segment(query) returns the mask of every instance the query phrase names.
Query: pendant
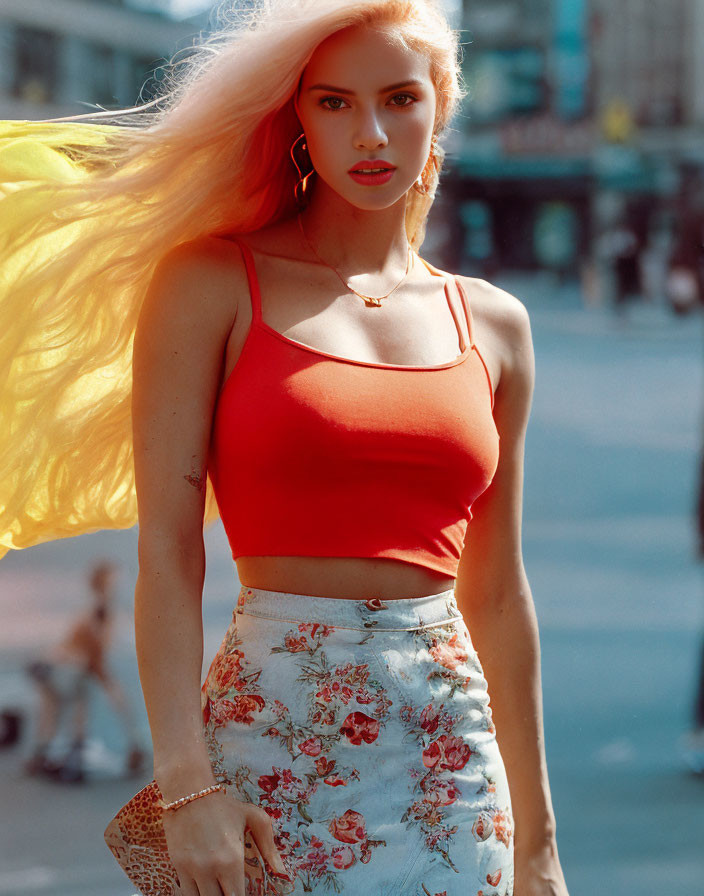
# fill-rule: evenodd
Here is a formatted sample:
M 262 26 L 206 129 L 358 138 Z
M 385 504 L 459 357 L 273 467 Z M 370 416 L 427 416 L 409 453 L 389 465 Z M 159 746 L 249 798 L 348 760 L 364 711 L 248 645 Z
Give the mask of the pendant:
M 377 307 L 381 307 L 381 300 L 375 297 L 366 296 L 362 295 L 361 297 L 364 299 L 365 303 L 368 307 L 376 306 Z

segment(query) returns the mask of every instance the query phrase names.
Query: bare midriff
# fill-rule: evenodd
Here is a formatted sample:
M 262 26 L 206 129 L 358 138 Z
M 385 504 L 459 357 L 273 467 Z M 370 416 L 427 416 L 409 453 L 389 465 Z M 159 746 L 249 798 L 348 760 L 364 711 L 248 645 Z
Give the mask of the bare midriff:
M 304 595 L 358 600 L 377 596 L 383 600 L 417 597 L 440 593 L 454 587 L 455 579 L 435 570 L 388 558 L 373 558 L 240 556 L 236 562 L 240 584 L 250 587 Z

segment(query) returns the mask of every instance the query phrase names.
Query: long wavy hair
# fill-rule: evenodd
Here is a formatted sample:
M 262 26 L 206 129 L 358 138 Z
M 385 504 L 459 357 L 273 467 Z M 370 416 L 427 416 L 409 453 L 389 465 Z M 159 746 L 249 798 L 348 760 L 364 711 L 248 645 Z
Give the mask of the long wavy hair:
M 216 29 L 199 40 L 182 59 L 179 52 L 167 63 L 157 99 L 128 109 L 39 121 L 0 121 L 0 558 L 13 549 L 105 528 L 127 528 L 137 523 L 131 420 L 131 359 L 133 338 L 142 301 L 158 260 L 175 245 L 207 235 L 250 232 L 295 214 L 295 172 L 289 148 L 301 132 L 293 101 L 304 68 L 319 43 L 338 30 L 359 24 L 384 29 L 391 38 L 428 57 L 437 96 L 435 135 L 446 131 L 462 95 L 459 41 L 435 0 L 262 0 L 245 11 L 220 3 Z M 405 220 L 409 241 L 419 249 L 445 153 L 440 149 L 429 174 L 429 194 L 408 190 Z M 217 507 L 209 478 L 203 523 L 218 519 Z

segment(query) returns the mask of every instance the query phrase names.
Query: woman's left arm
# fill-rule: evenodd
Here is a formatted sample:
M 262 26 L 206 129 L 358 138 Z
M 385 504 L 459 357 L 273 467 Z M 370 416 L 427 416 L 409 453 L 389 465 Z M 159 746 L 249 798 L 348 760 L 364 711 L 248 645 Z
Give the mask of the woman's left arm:
M 515 297 L 483 281 L 467 281 L 467 292 L 482 290 L 491 309 L 495 338 L 490 341 L 500 356 L 500 376 L 495 395 L 494 418 L 500 437 L 500 459 L 491 485 L 475 500 L 454 591 L 487 680 L 496 735 L 508 778 L 514 821 L 515 896 L 568 896 L 556 846 L 556 822 L 551 799 L 544 746 L 539 635 L 534 605 L 522 558 L 521 531 L 525 434 L 532 404 L 535 364 L 529 317 L 525 306 Z

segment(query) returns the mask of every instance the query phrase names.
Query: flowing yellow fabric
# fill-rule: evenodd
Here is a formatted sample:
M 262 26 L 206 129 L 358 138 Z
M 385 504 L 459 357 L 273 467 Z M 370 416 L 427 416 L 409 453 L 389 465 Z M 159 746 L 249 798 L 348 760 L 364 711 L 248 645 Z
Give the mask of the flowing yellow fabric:
M 62 298 L 58 299 L 58 270 L 54 262 L 76 239 L 84 238 L 97 223 L 90 210 L 65 224 L 53 214 L 52 192 L 63 184 L 80 184 L 100 160 L 100 148 L 118 127 L 105 125 L 0 121 L 0 555 L 42 542 L 98 530 L 128 528 L 138 523 L 130 411 L 132 343 L 141 291 L 127 282 L 118 294 L 102 294 L 99 274 L 100 260 L 87 253 L 67 278 L 61 277 Z M 204 523 L 219 518 L 209 478 Z M 31 239 L 35 225 L 49 216 L 57 222 L 50 230 Z M 83 280 L 90 284 L 72 307 L 70 286 Z M 75 152 L 76 148 L 94 147 L 95 152 Z

